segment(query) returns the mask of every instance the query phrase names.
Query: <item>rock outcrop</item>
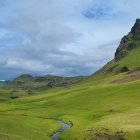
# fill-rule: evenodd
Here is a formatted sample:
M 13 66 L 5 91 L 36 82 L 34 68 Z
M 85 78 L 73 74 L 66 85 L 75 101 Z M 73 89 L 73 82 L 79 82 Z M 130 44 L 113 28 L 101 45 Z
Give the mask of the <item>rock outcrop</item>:
M 117 49 L 115 55 L 115 61 L 119 61 L 125 57 L 126 57 L 129 52 L 136 47 L 137 47 L 137 46 L 136 42 L 140 40 L 140 19 L 137 19 L 136 22 L 132 28 L 129 34 L 128 35 L 123 37 L 118 48 Z

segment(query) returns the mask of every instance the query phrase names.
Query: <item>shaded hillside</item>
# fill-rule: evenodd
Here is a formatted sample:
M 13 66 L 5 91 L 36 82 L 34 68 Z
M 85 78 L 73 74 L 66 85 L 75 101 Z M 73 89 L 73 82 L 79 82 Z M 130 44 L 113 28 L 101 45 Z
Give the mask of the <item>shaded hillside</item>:
M 64 77 L 48 75 L 40 77 L 34 77 L 30 75 L 26 74 L 25 74 L 23 75 L 22 75 L 18 77 L 6 86 L 6 87 L 16 89 L 29 89 L 27 90 L 32 89 L 36 89 L 40 88 L 43 89 L 47 89 L 57 87 L 67 87 L 71 85 L 79 82 L 86 78 L 87 77 L 82 76 L 72 77 Z

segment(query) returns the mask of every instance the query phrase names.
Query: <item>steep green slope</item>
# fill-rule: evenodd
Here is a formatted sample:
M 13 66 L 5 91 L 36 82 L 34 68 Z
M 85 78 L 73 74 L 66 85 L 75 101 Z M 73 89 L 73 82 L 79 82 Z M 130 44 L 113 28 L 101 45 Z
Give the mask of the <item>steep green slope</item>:
M 108 63 L 102 68 L 100 70 L 93 74 L 92 78 L 97 79 L 98 79 L 109 76 L 114 75 L 121 73 L 129 72 L 129 73 L 139 69 L 140 67 L 140 55 L 139 57 L 140 51 L 140 19 L 137 19 L 136 22 L 129 33 L 129 34 L 123 37 L 118 48 L 117 48 L 114 59 Z

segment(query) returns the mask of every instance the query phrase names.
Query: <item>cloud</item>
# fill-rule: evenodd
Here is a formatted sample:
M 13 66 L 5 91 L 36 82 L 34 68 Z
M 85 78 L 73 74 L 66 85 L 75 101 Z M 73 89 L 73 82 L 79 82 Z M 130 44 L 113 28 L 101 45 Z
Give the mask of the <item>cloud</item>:
M 16 0 L 12 1 L 10 0 L 0 1 L 0 79 L 8 79 L 15 78 L 17 75 L 27 73 L 35 75 L 40 75 L 51 74 L 65 76 L 86 75 L 91 74 L 104 65 L 108 61 L 114 57 L 114 53 L 119 43 L 119 41 L 123 35 L 127 34 L 134 23 L 134 21 L 139 15 L 139 6 L 140 2 L 137 0 L 135 2 L 131 0 L 126 1 L 124 0 L 85 0 L 46 0 L 21 0 L 23 1 Z

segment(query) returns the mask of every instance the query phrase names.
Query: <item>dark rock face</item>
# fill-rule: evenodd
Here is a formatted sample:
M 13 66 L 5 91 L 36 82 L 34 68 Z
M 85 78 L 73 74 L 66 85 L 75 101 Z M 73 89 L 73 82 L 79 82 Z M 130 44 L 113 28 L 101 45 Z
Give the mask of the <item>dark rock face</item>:
M 119 72 L 120 73 L 129 72 L 129 68 L 126 66 L 125 66 L 121 68 Z
M 140 39 L 140 19 L 137 19 L 135 25 L 132 27 L 131 32 L 134 36 L 134 38 L 139 39 Z
M 118 61 L 125 57 L 132 49 L 136 47 L 135 43 L 127 41 L 124 41 L 124 38 L 126 37 L 124 37 L 121 42 L 117 50 L 116 49 L 115 57 L 115 61 Z
M 132 28 L 130 33 L 126 36 L 123 37 L 118 48 L 117 49 L 115 55 L 115 61 L 118 61 L 122 59 L 126 56 L 127 56 L 127 55 L 130 51 L 136 47 L 137 47 L 137 44 L 135 42 L 139 40 L 140 40 L 140 19 L 137 19 L 136 22 Z

